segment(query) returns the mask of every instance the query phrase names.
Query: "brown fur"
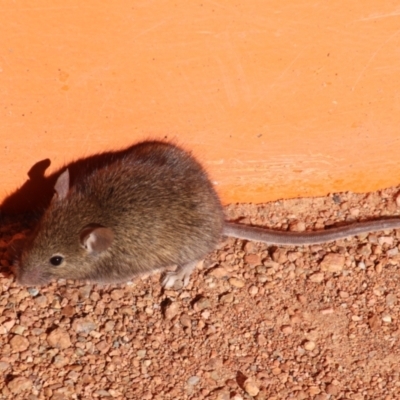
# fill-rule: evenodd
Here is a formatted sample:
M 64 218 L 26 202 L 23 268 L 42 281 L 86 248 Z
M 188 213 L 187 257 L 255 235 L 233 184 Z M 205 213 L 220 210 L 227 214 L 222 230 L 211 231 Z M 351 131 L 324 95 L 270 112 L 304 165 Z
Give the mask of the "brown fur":
M 100 282 L 112 282 L 125 281 L 140 273 L 175 265 L 183 265 L 202 258 L 214 248 L 221 236 L 223 227 L 223 211 L 219 200 L 204 170 L 192 156 L 174 145 L 157 141 L 141 143 L 133 148 L 130 154 L 83 177 L 70 188 L 66 195 L 56 194 L 49 207 L 22 253 L 17 274 L 19 283 L 31 285 L 47 283 L 50 279 L 87 279 Z M 109 248 L 97 254 L 90 254 L 81 244 L 81 233 L 91 223 L 112 230 L 114 238 Z M 65 258 L 61 265 L 53 266 L 49 261 L 56 254 Z M 57 188 L 58 182 L 55 189 L 62 192 L 62 188 Z

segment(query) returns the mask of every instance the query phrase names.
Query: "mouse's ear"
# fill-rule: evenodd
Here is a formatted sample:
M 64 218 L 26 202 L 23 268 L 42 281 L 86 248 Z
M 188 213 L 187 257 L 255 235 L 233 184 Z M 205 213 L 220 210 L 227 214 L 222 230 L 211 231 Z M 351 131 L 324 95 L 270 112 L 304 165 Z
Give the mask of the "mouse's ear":
M 69 189 L 70 180 L 69 171 L 67 168 L 58 178 L 55 184 L 54 188 L 56 193 L 55 194 L 55 198 L 59 200 L 61 200 L 65 199 L 68 193 Z
M 107 250 L 111 245 L 113 241 L 114 237 L 113 231 L 109 228 L 105 227 L 95 224 L 90 224 L 82 229 L 80 233 L 80 241 L 82 246 L 86 249 L 88 253 L 93 254 L 98 254 L 102 252 Z

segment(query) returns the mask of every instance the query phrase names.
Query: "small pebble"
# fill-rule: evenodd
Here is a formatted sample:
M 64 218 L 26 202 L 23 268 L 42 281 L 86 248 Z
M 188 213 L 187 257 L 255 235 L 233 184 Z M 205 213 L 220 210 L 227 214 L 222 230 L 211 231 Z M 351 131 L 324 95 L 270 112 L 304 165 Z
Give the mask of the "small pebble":
M 13 330 L 13 334 L 14 333 L 18 335 L 23 335 L 23 334 L 26 329 L 27 328 L 21 325 L 16 325 Z
M 34 297 L 38 295 L 39 294 L 39 290 L 37 288 L 33 287 L 29 287 L 27 290 L 32 297 Z
M 6 370 L 10 367 L 10 364 L 8 362 L 0 361 L 0 372 L 4 372 Z
M 51 333 L 47 335 L 47 340 L 48 344 L 52 347 L 61 349 L 65 349 L 71 346 L 71 344 L 70 335 L 64 330 L 60 328 L 56 328 L 56 329 L 51 332 Z
M 175 301 L 166 306 L 164 313 L 166 319 L 170 320 L 176 316 L 177 315 L 178 315 L 180 309 L 179 304 L 179 303 Z
M 104 328 L 105 332 L 109 332 L 113 330 L 115 326 L 115 321 L 111 320 L 110 320 L 105 323 Z
M 47 306 L 48 302 L 47 297 L 43 295 L 39 295 L 34 298 L 35 303 L 38 305 L 38 306 L 43 308 Z
M 265 346 L 267 344 L 267 340 L 265 336 L 261 334 L 260 333 L 257 337 L 257 341 L 258 345 L 263 346 Z
M 317 283 L 321 283 L 324 279 L 324 273 L 320 272 L 322 273 L 314 273 L 310 275 L 309 275 L 308 279 L 312 282 Z
M 182 314 L 179 320 L 182 325 L 182 326 L 190 328 L 191 326 L 191 321 L 190 317 L 186 314 Z
M 191 376 L 188 380 L 188 382 L 187 380 L 188 385 L 193 385 L 191 386 L 197 385 L 200 381 L 200 377 L 196 376 Z
M 378 238 L 378 242 L 382 247 L 382 245 L 387 244 L 389 246 L 393 246 L 394 238 L 391 236 L 381 236 Z
M 360 213 L 360 209 L 358 208 L 351 208 L 350 211 L 350 215 L 352 215 L 354 217 L 358 217 Z
M 213 397 L 210 397 L 210 400 L 212 399 L 219 400 L 230 400 L 230 394 L 228 390 L 224 388 L 220 388 L 222 389 L 216 389 L 218 390 L 213 393 Z M 214 396 L 215 394 L 215 398 Z
M 86 285 L 79 288 L 78 296 L 79 294 L 79 299 L 82 300 L 88 299 L 90 296 L 91 291 L 93 287 L 93 285 Z
M 358 268 L 362 269 L 360 270 L 365 270 L 366 268 L 366 267 L 365 263 L 361 261 L 362 262 L 360 262 L 357 264 Z
M 339 387 L 337 385 L 329 384 L 328 386 L 327 384 L 326 390 L 325 388 L 326 393 L 333 396 L 337 396 L 339 393 Z
M 304 347 L 305 350 L 310 351 L 314 350 L 316 346 L 316 343 L 313 341 L 309 341 L 305 342 L 303 347 Z
M 116 289 L 111 292 L 111 298 L 116 301 L 120 300 L 124 295 L 124 291 L 122 290 L 120 290 Z
M 72 317 L 75 313 L 75 308 L 70 305 L 66 305 L 68 306 L 63 307 L 61 311 L 62 315 L 69 317 Z
M 281 331 L 285 334 L 288 335 L 293 333 L 293 329 L 292 326 L 288 325 L 284 325 L 281 327 Z
M 95 322 L 88 318 L 79 318 L 75 320 L 74 319 L 72 326 L 72 327 L 78 334 L 83 333 L 87 334 L 89 333 L 97 328 L 97 324 Z
M 98 397 L 111 397 L 111 394 L 107 391 L 103 389 L 99 389 L 101 390 L 96 390 L 95 393 Z
M 246 263 L 253 266 L 258 265 L 261 263 L 261 258 L 259 254 L 246 254 L 244 258 L 245 263 Z
M 308 391 L 309 391 L 309 394 L 312 395 L 316 395 L 320 393 L 321 391 L 321 389 L 315 386 L 311 386 Z
M 10 381 L 7 386 L 10 391 L 14 394 L 18 394 L 24 391 L 26 391 L 32 388 L 32 382 L 30 379 L 23 377 L 16 377 Z
M 219 301 L 222 303 L 224 303 L 228 304 L 233 302 L 234 298 L 234 297 L 233 293 L 228 293 L 226 294 L 221 296 Z
M 58 354 L 57 354 L 52 361 L 52 364 L 57 368 L 61 368 L 68 364 L 68 359 L 62 355 Z
M 217 278 L 221 278 L 229 276 L 229 273 L 225 268 L 221 267 L 218 267 L 214 268 L 207 274 L 213 276 Z
M 394 306 L 397 302 L 397 296 L 391 293 L 387 295 L 385 300 L 388 307 L 390 307 Z
M 264 274 L 258 274 L 256 275 L 258 282 L 263 283 L 267 282 L 268 280 L 268 276 Z
M 0 334 L 7 334 L 14 326 L 16 322 L 15 318 L 10 320 L 5 322 L 0 326 Z
M 257 247 L 256 243 L 252 241 L 249 241 L 245 244 L 244 249 L 246 253 L 255 253 L 257 251 Z
M 383 269 L 383 264 L 384 263 L 380 262 L 375 266 L 375 270 L 377 274 L 381 274 L 381 273 Z
M 320 265 L 322 271 L 335 272 L 337 272 L 342 271 L 345 263 L 345 258 L 343 255 L 339 254 L 332 253 L 328 253 L 323 259 Z
M 137 351 L 137 356 L 140 358 L 144 358 L 146 356 L 147 352 L 145 349 L 142 349 Z
M 257 286 L 251 286 L 249 289 L 249 294 L 252 296 L 258 295 L 257 294 L 259 290 Z
M 306 230 L 306 224 L 304 222 L 300 221 L 290 224 L 289 228 L 290 230 L 291 231 L 298 232 L 302 232 Z
M 277 375 L 281 374 L 282 370 L 279 368 L 277 367 L 272 369 L 272 374 L 276 376 Z
M 239 288 L 240 288 L 244 287 L 245 283 L 243 280 L 233 277 L 229 279 L 229 283 L 233 286 Z
M 377 315 L 373 315 L 368 319 L 368 323 L 370 327 L 371 330 L 375 332 L 379 331 L 381 324 L 380 320 Z
M 212 307 L 211 306 L 210 300 L 208 298 L 202 297 L 194 304 L 195 309 L 198 311 L 208 308 Z
M 10 342 L 12 349 L 16 352 L 22 352 L 26 350 L 29 346 L 29 342 L 28 339 L 20 335 L 14 335 L 10 341 Z
M 382 318 L 382 320 L 386 323 L 391 323 L 392 321 L 392 319 L 390 315 L 384 315 Z
M 250 379 L 247 379 L 244 384 L 244 389 L 249 395 L 254 397 L 255 395 L 256 397 L 259 392 L 259 389 L 255 382 Z

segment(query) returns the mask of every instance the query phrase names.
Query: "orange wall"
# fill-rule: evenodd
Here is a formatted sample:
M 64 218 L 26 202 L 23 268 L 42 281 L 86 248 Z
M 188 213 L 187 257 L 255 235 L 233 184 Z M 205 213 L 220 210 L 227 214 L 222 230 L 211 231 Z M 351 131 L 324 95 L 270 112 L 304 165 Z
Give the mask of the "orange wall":
M 342 190 L 367 191 L 400 183 L 400 167 L 397 162 L 400 151 L 400 3 L 382 0 L 292 1 L 262 0 L 178 1 L 86 0 L 82 2 L 67 0 L 6 1 L 0 4 L 0 135 L 1 143 L 0 194 L 2 198 L 25 182 L 28 170 L 38 161 L 49 157 L 52 162 L 49 173 L 72 159 L 100 151 L 125 147 L 141 139 L 167 136 L 195 152 L 205 164 L 225 202 L 240 201 L 258 202 L 295 196 L 319 195 Z

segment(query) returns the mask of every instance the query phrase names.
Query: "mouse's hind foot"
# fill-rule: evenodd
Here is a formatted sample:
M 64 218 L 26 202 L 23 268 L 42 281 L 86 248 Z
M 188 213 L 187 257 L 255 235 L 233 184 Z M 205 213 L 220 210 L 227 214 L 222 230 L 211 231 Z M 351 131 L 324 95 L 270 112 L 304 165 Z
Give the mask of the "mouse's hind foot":
M 197 264 L 197 261 L 193 261 L 182 266 L 178 266 L 177 270 L 173 272 L 167 272 L 163 277 L 161 283 L 163 287 L 167 289 L 172 288 L 176 286 L 178 282 L 182 282 L 183 287 L 187 286 L 190 280 L 190 277 Z

